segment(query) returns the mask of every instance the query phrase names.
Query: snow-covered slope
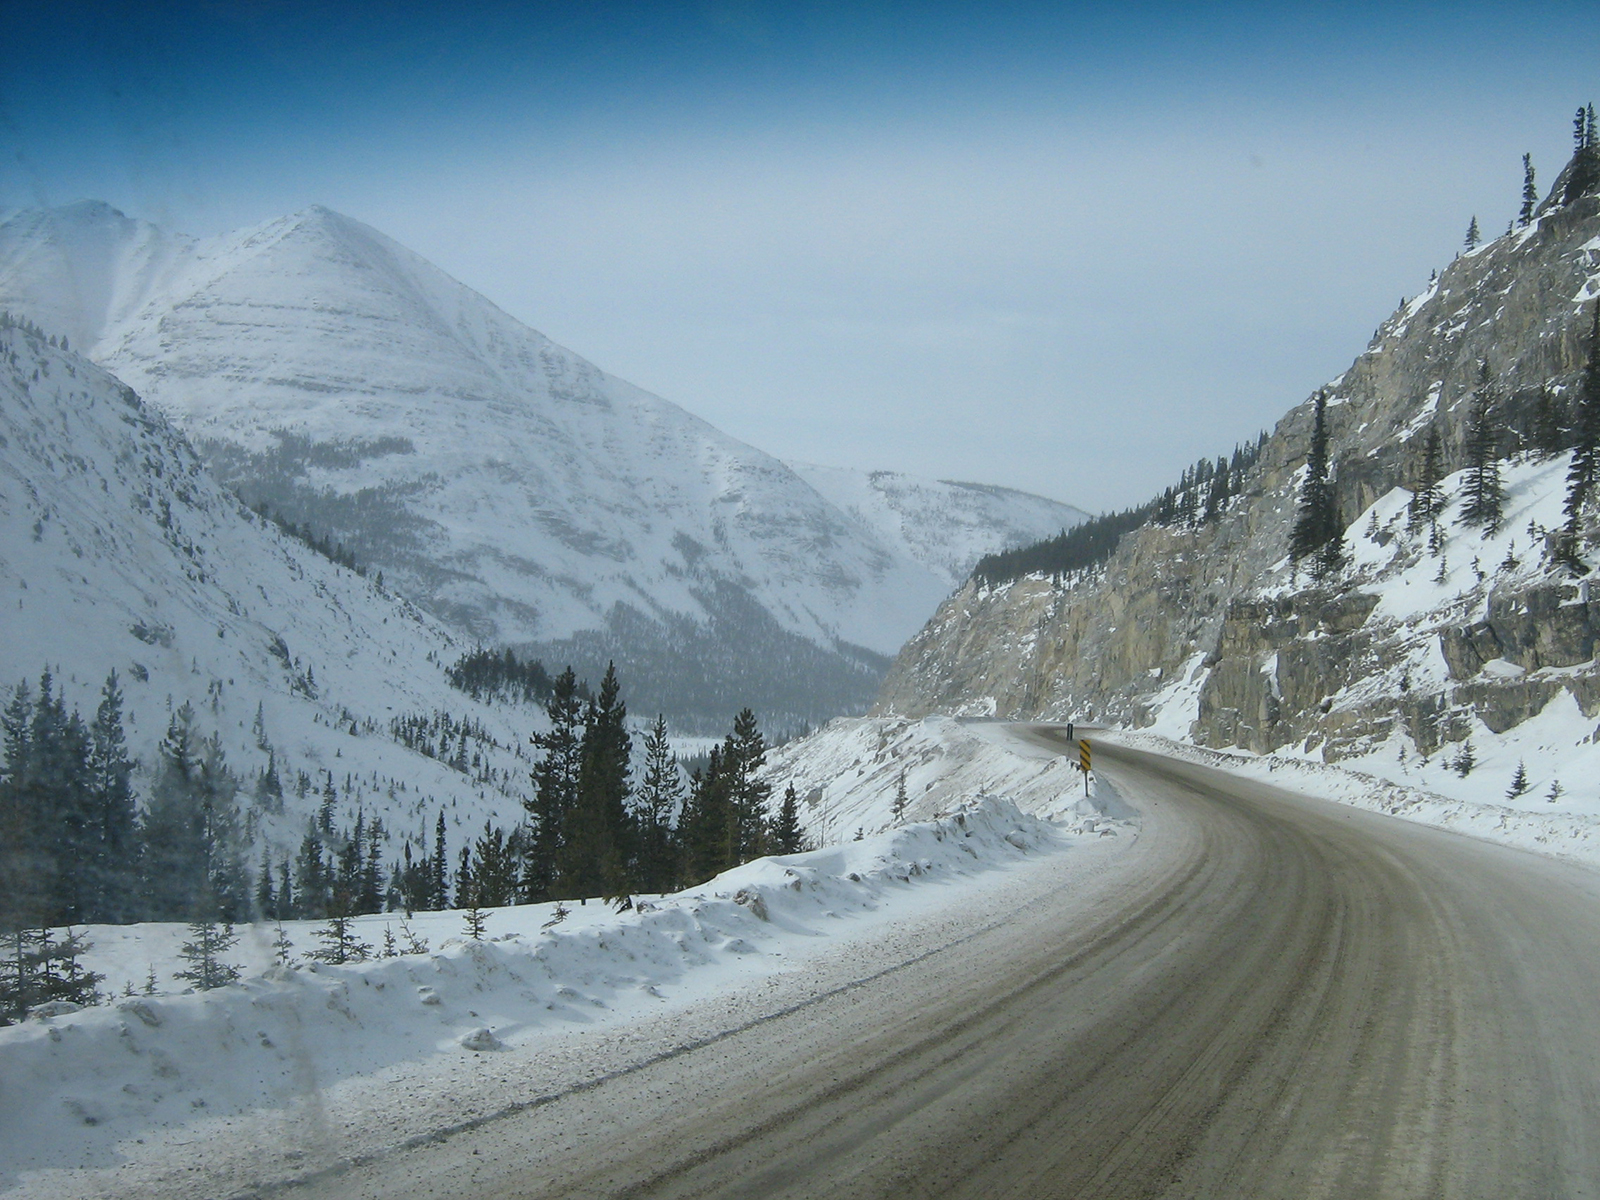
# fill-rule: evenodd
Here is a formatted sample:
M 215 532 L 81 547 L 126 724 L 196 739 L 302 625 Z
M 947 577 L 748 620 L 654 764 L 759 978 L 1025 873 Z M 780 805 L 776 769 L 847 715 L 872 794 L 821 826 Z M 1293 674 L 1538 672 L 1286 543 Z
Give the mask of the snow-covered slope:
M 960 585 L 983 555 L 1038 542 L 1086 520 L 1089 514 L 1071 506 L 1036 495 L 1002 487 L 954 481 L 925 479 L 890 471 L 859 471 L 790 461 L 789 466 L 826 499 L 863 522 L 896 550 L 936 572 L 950 588 Z
M 970 557 L 1075 519 L 1075 510 L 1014 493 L 878 477 L 861 489 L 814 471 L 811 481 L 668 402 L 612 377 L 518 322 L 392 240 L 355 221 L 319 207 L 240 233 L 197 243 L 87 201 L 61 209 L 23 211 L 0 225 L 0 306 L 22 312 L 122 378 L 184 430 L 230 487 L 344 543 L 403 593 L 479 640 L 526 646 L 595 674 L 614 656 L 644 707 L 715 712 L 749 702 L 768 713 L 813 719 L 868 700 L 887 656 L 928 617 Z
M 443 671 L 463 648 L 440 624 L 375 584 L 326 560 L 246 510 L 215 482 L 183 438 L 121 383 L 84 359 L 15 327 L 0 331 L 0 679 L 7 691 L 25 679 L 34 690 L 48 667 L 70 706 L 92 716 L 108 671 L 116 670 L 124 693 L 129 746 L 147 769 L 173 710 L 192 704 L 200 734 L 218 733 L 230 764 L 248 785 L 272 755 L 285 787 L 283 802 L 253 804 L 252 825 L 280 853 L 297 842 L 329 771 L 339 794 L 339 823 L 353 822 L 356 807 L 383 817 L 391 835 L 416 835 L 447 807 L 452 830 L 476 830 L 489 814 L 505 821 L 520 813 L 521 748 L 536 717 L 480 706 L 447 686 Z M 405 748 L 391 737 L 391 721 L 442 711 L 482 724 L 478 779 Z M 303 772 L 312 794 L 297 787 Z

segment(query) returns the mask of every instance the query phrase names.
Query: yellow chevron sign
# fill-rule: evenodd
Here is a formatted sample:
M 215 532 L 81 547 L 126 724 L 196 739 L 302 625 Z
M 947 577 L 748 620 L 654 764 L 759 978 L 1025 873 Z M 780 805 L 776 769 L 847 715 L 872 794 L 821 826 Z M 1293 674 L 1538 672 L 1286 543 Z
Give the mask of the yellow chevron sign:
M 1091 767 L 1091 750 L 1089 741 L 1084 739 L 1079 741 L 1080 755 L 1080 761 L 1081 769 L 1086 773 L 1090 771 Z

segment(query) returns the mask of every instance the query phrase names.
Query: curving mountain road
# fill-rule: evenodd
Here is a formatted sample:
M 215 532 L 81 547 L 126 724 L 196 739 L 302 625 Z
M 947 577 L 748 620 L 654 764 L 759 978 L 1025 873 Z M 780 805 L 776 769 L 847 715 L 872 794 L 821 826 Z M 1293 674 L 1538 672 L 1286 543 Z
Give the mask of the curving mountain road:
M 1096 763 L 1145 814 L 1140 843 L 1111 871 L 1076 886 L 1045 889 L 1018 918 L 782 1016 L 433 1145 L 398 1153 L 291 1192 L 294 1196 L 651 1197 L 1600 1197 L 1600 875 L 1575 866 L 1297 796 L 1214 771 L 1099 742 Z

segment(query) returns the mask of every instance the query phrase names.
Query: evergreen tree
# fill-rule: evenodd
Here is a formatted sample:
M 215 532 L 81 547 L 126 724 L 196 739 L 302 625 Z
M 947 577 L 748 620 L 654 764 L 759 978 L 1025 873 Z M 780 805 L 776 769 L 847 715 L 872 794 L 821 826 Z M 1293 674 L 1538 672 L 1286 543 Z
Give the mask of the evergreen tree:
M 902 821 L 908 805 L 908 800 L 905 770 L 901 770 L 898 775 L 895 794 L 891 806 L 892 817 L 897 825 Z
M 1532 449 L 1542 459 L 1554 458 L 1563 448 L 1562 414 L 1560 405 L 1555 395 L 1546 386 L 1541 388 L 1535 400 L 1530 441 Z
M 0 763 L 0 932 L 13 933 L 44 917 L 42 898 L 36 891 L 41 874 L 38 859 L 42 852 L 31 811 L 24 802 L 23 784 L 31 751 L 30 738 L 32 703 L 27 683 L 18 683 L 0 718 L 0 731 L 3 735 L 3 759 Z
M 324 861 L 324 849 L 318 824 L 314 820 L 309 824 L 296 859 L 293 914 L 302 919 L 320 919 L 328 913 L 331 897 L 332 873 Z
M 261 919 L 279 919 L 283 914 L 278 910 L 277 894 L 274 885 L 270 851 L 264 851 L 259 875 L 257 881 L 255 900 L 255 915 Z
M 1522 158 L 1524 170 L 1524 178 L 1518 224 L 1524 227 L 1531 223 L 1538 198 L 1535 182 L 1535 174 L 1531 159 L 1531 154 L 1525 153 Z
M 729 865 L 746 862 L 765 853 L 766 810 L 772 786 L 758 774 L 765 763 L 766 745 L 754 712 L 746 707 L 736 716 L 733 729 L 723 743 L 723 769 L 728 781 L 729 810 Z
M 296 897 L 293 886 L 289 862 L 286 858 L 279 865 L 279 882 L 276 897 L 276 917 L 280 920 L 293 916 L 297 909 Z
M 804 832 L 799 818 L 798 799 L 794 787 L 791 783 L 786 787 L 777 816 L 773 823 L 770 837 L 772 852 L 778 854 L 792 854 L 805 850 Z
M 1574 120 L 1574 154 L 1569 169 L 1563 197 L 1563 203 L 1571 203 L 1589 191 L 1600 179 L 1600 148 L 1597 144 L 1593 105 L 1577 109 Z
M 1506 794 L 1507 799 L 1514 799 L 1526 793 L 1529 789 L 1529 781 L 1524 761 L 1520 759 Z
M 1206 497 L 1203 519 L 1209 523 L 1219 518 L 1231 494 L 1230 488 L 1229 467 L 1226 459 L 1218 458 L 1211 475 Z
M 318 961 L 335 964 L 364 961 L 372 956 L 373 948 L 370 944 L 360 941 L 354 930 L 352 919 L 348 913 L 336 911 L 329 914 L 325 925 L 311 931 L 321 944 L 318 948 L 310 952 L 310 957 Z
M 485 934 L 488 916 L 480 906 L 476 889 L 471 889 L 464 916 L 467 934 L 473 941 L 482 941 Z
M 509 839 L 500 827 L 492 826 L 486 819 L 483 834 L 476 842 L 472 875 L 474 886 L 473 900 L 485 907 L 502 907 L 516 903 L 520 871 L 520 838 L 514 833 Z
M 1470 414 L 1464 447 L 1466 466 L 1463 478 L 1461 521 L 1466 524 L 1482 526 L 1486 535 L 1496 530 L 1502 520 L 1505 495 L 1499 466 L 1502 432 L 1497 392 L 1485 362 Z
M 735 864 L 731 856 L 729 830 L 735 825 L 729 793 L 729 781 L 723 767 L 723 746 L 713 746 L 709 753 L 706 766 L 692 775 L 689 797 L 679 827 L 680 852 L 682 859 L 681 879 L 690 884 L 706 880 Z
M 588 704 L 579 750 L 576 796 L 562 823 L 561 843 L 557 851 L 559 898 L 624 895 L 628 890 L 626 868 L 630 843 L 627 806 L 630 779 L 631 737 L 626 727 L 626 710 L 613 664 L 608 666 L 597 697 Z
M 1437 428 L 1430 428 L 1424 440 L 1423 453 L 1418 469 L 1408 507 L 1408 526 L 1413 532 L 1425 525 L 1435 525 L 1444 504 L 1439 484 L 1442 478 L 1441 445 Z
M 334 830 L 334 817 L 337 795 L 331 771 L 325 771 L 325 780 L 317 818 L 319 831 L 324 838 L 332 837 Z
M 189 923 L 190 940 L 182 944 L 179 955 L 188 965 L 186 969 L 175 973 L 175 978 L 189 981 L 197 990 L 210 990 L 238 981 L 241 972 L 237 966 L 224 962 L 222 958 L 239 940 L 230 922 L 218 923 L 207 918 Z
M 580 725 L 583 713 L 576 677 L 569 665 L 554 681 L 546 709 L 552 728 L 545 734 L 534 734 L 529 740 L 543 752 L 532 772 L 533 794 L 526 804 L 530 817 L 529 848 L 523 883 L 525 900 L 536 902 L 553 898 L 559 879 L 558 859 L 566 817 L 576 802 L 581 746 Z
M 443 910 L 449 907 L 450 900 L 447 871 L 446 826 L 444 812 L 441 807 L 436 824 L 434 853 L 430 864 L 428 889 L 431 909 L 435 911 Z
M 1475 214 L 1471 219 L 1464 240 L 1465 247 L 1469 250 L 1475 249 L 1482 239 Z
M 1332 572 L 1342 560 L 1342 530 L 1339 524 L 1336 500 L 1329 478 L 1330 468 L 1328 447 L 1329 441 L 1326 418 L 1326 391 L 1318 391 L 1313 400 L 1313 426 L 1304 479 L 1301 488 L 1294 525 L 1291 531 L 1289 552 L 1291 560 L 1297 563 L 1309 557 L 1313 558 L 1315 574 L 1320 578 Z
M 195 916 L 203 890 L 195 864 L 205 862 L 204 830 L 194 783 L 198 773 L 199 738 L 194 729 L 192 708 L 187 702 L 174 713 L 157 752 L 155 774 L 142 831 L 143 843 L 141 888 L 144 914 L 148 920 L 174 920 Z
M 87 912 L 89 921 L 121 924 L 135 919 L 137 903 L 137 808 L 131 785 L 133 765 L 126 752 L 122 715 L 122 695 L 114 669 L 105 681 L 94 721 L 90 727 L 87 769 L 88 807 L 90 812 L 92 857 L 85 867 L 88 886 Z
M 1567 479 L 1567 494 L 1564 507 L 1565 525 L 1558 541 L 1557 557 L 1576 575 L 1588 571 L 1581 557 L 1584 512 L 1600 474 L 1600 301 L 1594 307 L 1589 339 L 1588 360 L 1573 411 L 1575 445 Z
M 92 869 L 97 857 L 98 837 L 89 784 L 89 733 L 76 711 L 69 714 L 48 670 L 44 672 L 30 722 L 26 757 L 15 777 L 16 801 L 20 807 L 36 873 L 32 885 L 38 907 L 38 924 L 60 925 L 84 921 L 92 904 L 95 878 Z
M 384 906 L 385 886 L 382 864 L 384 834 L 382 821 L 376 818 L 366 832 L 365 859 L 361 869 L 358 893 L 357 912 L 370 914 L 382 911 Z
M 0 1025 L 22 1020 L 31 1009 L 43 1004 L 60 1001 L 81 1005 L 92 1004 L 99 998 L 98 984 L 104 980 L 104 975 L 83 969 L 79 959 L 91 946 L 68 926 L 66 938 L 58 941 L 49 927 L 20 928 L 0 935 Z
M 643 778 L 637 794 L 635 810 L 637 830 L 636 859 L 636 891 L 658 893 L 672 891 L 676 882 L 676 857 L 674 851 L 674 829 L 683 804 L 683 785 L 679 765 L 672 751 L 664 716 L 659 714 L 644 744 Z
M 238 781 L 228 769 L 219 738 L 204 738 L 194 731 L 194 712 L 187 702 L 172 717 L 159 748 L 144 827 L 141 891 L 149 920 L 177 920 L 206 917 L 236 920 L 250 911 L 250 879 L 243 863 L 243 836 L 238 823 Z
M 281 780 L 276 768 L 275 752 L 269 751 L 267 765 L 258 777 L 255 790 L 255 795 L 258 806 L 265 812 L 276 815 L 283 813 L 283 790 Z

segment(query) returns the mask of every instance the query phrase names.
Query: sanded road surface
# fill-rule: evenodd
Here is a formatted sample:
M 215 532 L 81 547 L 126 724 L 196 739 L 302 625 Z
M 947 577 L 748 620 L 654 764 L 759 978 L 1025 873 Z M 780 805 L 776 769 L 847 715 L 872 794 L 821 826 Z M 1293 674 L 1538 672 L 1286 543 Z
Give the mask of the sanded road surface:
M 1326 803 L 1102 742 L 1095 762 L 1143 812 L 1143 835 L 1116 871 L 1074 888 L 1045 889 L 1017 919 L 773 1021 L 430 1146 L 398 1153 L 297 1190 L 292 1195 L 516 1197 L 1410 1197 L 1600 1197 L 1600 877 L 1586 869 Z

